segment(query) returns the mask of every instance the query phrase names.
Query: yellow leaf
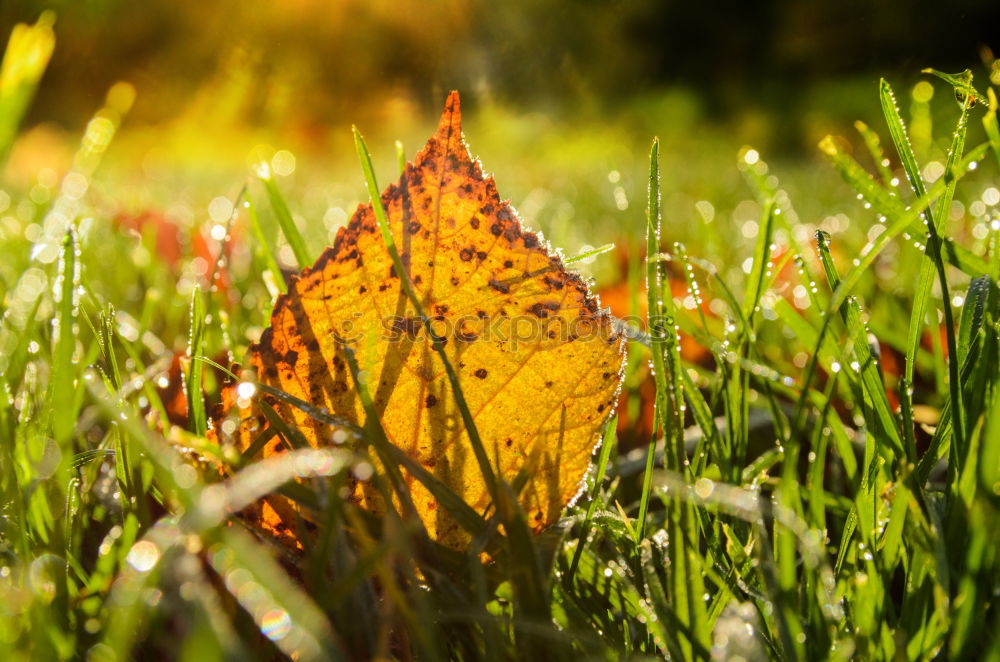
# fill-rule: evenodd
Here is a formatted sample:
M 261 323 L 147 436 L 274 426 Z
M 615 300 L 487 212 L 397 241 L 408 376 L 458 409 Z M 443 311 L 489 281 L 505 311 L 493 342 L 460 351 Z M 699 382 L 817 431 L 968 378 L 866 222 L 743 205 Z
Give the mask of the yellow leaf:
M 530 478 L 518 498 L 535 532 L 556 521 L 565 505 L 577 495 L 602 428 L 614 408 L 622 376 L 624 341 L 581 279 L 564 268 L 560 258 L 523 227 L 511 205 L 500 200 L 492 177 L 485 177 L 463 141 L 458 94 L 451 93 L 436 132 L 398 180 L 382 194 L 393 237 L 435 332 L 445 339 L 446 355 L 458 374 L 462 390 L 496 474 L 510 482 L 523 469 Z M 378 228 L 371 205 L 362 205 L 313 267 L 303 271 L 276 303 L 269 327 L 249 352 L 248 365 L 257 370 L 258 380 L 360 425 L 366 418 L 345 358 L 343 341 L 353 348 L 387 437 L 481 514 L 491 503 L 441 361 L 403 289 Z M 470 538 L 426 489 L 403 470 L 415 504 L 432 539 L 460 550 Z M 331 444 L 333 430 L 280 400 L 269 400 L 283 418 L 316 447 Z M 234 441 L 245 449 L 265 422 L 255 407 L 244 401 Z M 377 513 L 384 506 L 365 482 L 357 482 L 352 499 Z M 295 515 L 290 504 L 273 496 L 265 509 L 271 522 Z M 277 438 L 263 449 L 264 456 L 280 451 Z M 230 390 L 226 400 L 235 405 L 235 394 Z

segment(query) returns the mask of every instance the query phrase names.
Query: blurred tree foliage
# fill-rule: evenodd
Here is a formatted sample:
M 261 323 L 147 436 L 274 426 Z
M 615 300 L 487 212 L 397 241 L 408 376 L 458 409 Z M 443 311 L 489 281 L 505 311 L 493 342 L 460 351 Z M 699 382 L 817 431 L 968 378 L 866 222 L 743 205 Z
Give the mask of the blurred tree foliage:
M 693 2 L 645 0 L 529 0 L 494 3 L 487 0 L 286 0 L 279 2 L 224 0 L 216 2 L 165 0 L 3 0 L 0 4 L 0 32 L 6 35 L 16 21 L 34 21 L 44 8 L 55 9 L 58 46 L 31 119 L 77 125 L 97 107 L 106 89 L 118 79 L 133 82 L 140 94 L 133 118 L 151 123 L 176 116 L 202 96 L 236 85 L 243 91 L 229 111 L 234 121 L 318 123 L 357 114 L 359 106 L 383 103 L 390 96 L 434 107 L 448 88 L 461 87 L 472 102 L 477 94 L 512 102 L 601 109 L 668 84 L 698 90 L 711 113 L 721 117 L 740 110 L 749 98 L 773 112 L 787 111 L 804 87 L 847 75 L 904 71 L 911 75 L 924 66 L 963 68 L 974 62 L 981 44 L 998 48 L 996 26 L 1000 24 L 1000 4 L 993 0 L 959 0 L 949 3 L 907 0 L 816 2 Z

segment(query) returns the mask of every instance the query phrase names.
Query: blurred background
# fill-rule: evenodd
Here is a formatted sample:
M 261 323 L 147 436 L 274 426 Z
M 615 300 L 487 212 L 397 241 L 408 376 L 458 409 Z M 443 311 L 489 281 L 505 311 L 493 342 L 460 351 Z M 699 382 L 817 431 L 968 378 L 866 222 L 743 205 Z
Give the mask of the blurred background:
M 1000 4 L 982 0 L 929 1 L 753 2 L 726 1 L 699 3 L 647 0 L 547 0 L 494 3 L 483 0 L 402 1 L 398 0 L 284 0 L 280 2 L 129 0 L 5 0 L 0 6 L 0 27 L 6 35 L 14 22 L 33 22 L 44 8 L 56 11 L 58 45 L 30 120 L 50 120 L 71 128 L 87 118 L 112 82 L 128 80 L 140 91 L 133 121 L 162 122 L 177 118 L 201 97 L 242 91 L 225 119 L 307 131 L 343 118 L 354 120 L 390 99 L 428 109 L 438 107 L 443 91 L 457 87 L 471 99 L 486 97 L 529 108 L 610 110 L 633 98 L 676 87 L 696 95 L 707 118 L 725 120 L 762 110 L 785 119 L 823 100 L 824 89 L 834 83 L 883 75 L 912 77 L 922 68 L 961 69 L 977 61 L 980 46 L 997 46 Z
M 448 90 L 461 90 L 468 142 L 528 222 L 571 251 L 609 241 L 643 225 L 646 155 L 653 135 L 662 138 L 666 217 L 677 222 L 673 237 L 691 240 L 717 215 L 741 223 L 755 213 L 744 179 L 734 165 L 750 147 L 766 161 L 803 218 L 818 226 L 828 217 L 850 212 L 852 201 L 815 148 L 825 134 L 843 135 L 848 146 L 861 143 L 852 123 L 859 119 L 882 131 L 876 84 L 882 75 L 894 83 L 920 158 L 942 158 L 958 109 L 946 85 L 931 86 L 921 69 L 973 70 L 980 85 L 986 85 L 1000 37 L 1000 3 L 991 0 L 790 2 L 607 0 L 488 2 L 484 0 L 313 0 L 196 2 L 172 0 L 1 0 L 0 33 L 5 38 L 17 22 L 53 21 L 56 46 L 2 174 L 9 187 L 53 187 L 67 171 L 91 117 L 109 104 L 122 124 L 94 182 L 94 201 L 113 214 L 165 210 L 186 224 L 207 220 L 209 203 L 219 196 L 234 197 L 260 160 L 268 161 L 296 202 L 292 209 L 315 238 L 328 238 L 364 195 L 349 130 L 354 123 L 366 134 L 384 182 L 394 174 L 397 138 L 411 158 L 432 130 Z M 970 145 L 983 139 L 979 120 L 971 122 Z
M 24 124 L 78 134 L 116 81 L 126 81 L 136 88 L 135 102 L 124 128 L 128 134 L 152 129 L 175 142 L 183 137 L 163 130 L 182 130 L 191 143 L 160 147 L 151 159 L 204 161 L 203 155 L 240 157 L 252 133 L 319 157 L 341 143 L 351 122 L 366 131 L 405 138 L 424 133 L 448 90 L 460 89 L 467 110 L 502 109 L 542 123 L 604 123 L 644 138 L 688 135 L 692 126 L 718 132 L 732 152 L 747 142 L 772 157 L 812 155 L 816 141 L 828 132 L 842 132 L 856 119 L 877 119 L 873 95 L 879 75 L 910 87 L 925 66 L 951 71 L 978 66 L 984 49 L 999 48 L 1000 4 L 986 0 L 927 1 L 753 2 L 726 1 L 702 3 L 648 0 L 546 0 L 494 3 L 483 0 L 284 0 L 280 2 L 143 0 L 4 0 L 0 5 L 0 34 L 7 35 L 16 22 L 34 22 L 45 8 L 54 11 L 57 48 Z
M 365 196 L 349 129 L 355 123 L 367 136 L 383 183 L 396 176 L 396 139 L 411 158 L 433 130 L 447 91 L 461 90 L 468 143 L 528 223 L 571 253 L 606 242 L 641 244 L 648 148 L 653 135 L 661 138 L 668 237 L 692 242 L 695 252 L 736 270 L 755 239 L 751 231 L 737 232 L 760 212 L 740 169 L 748 152 L 765 165 L 806 236 L 818 226 L 862 243 L 865 233 L 845 232 L 860 206 L 815 146 L 827 133 L 842 136 L 847 149 L 863 144 L 852 123 L 859 119 L 885 134 L 876 88 L 882 75 L 892 82 L 921 162 L 942 162 L 959 109 L 948 86 L 920 73 L 925 66 L 947 71 L 972 69 L 981 88 L 1000 74 L 991 54 L 1000 47 L 1000 3 L 993 1 L 928 2 L 847 0 L 839 2 L 660 2 L 653 0 L 541 0 L 493 3 L 482 0 L 314 0 L 193 2 L 173 0 L 1 0 L 0 33 L 5 39 L 17 22 L 51 21 L 56 45 L 3 169 L 6 186 L 26 192 L 38 207 L 16 215 L 19 228 L 43 211 L 76 155 L 92 116 L 110 113 L 118 130 L 91 181 L 89 203 L 109 217 L 162 213 L 184 229 L 213 222 L 212 201 L 234 197 L 262 159 L 272 167 L 308 240 L 324 244 Z M 980 121 L 970 121 L 969 145 L 983 140 Z M 614 260 L 602 259 L 591 269 L 621 271 Z
M 768 160 L 790 193 L 804 189 L 811 197 L 794 199 L 803 214 L 836 214 L 838 190 L 815 189 L 816 143 L 829 132 L 858 143 L 852 124 L 858 118 L 881 130 L 876 82 L 883 75 L 896 87 L 905 114 L 918 114 L 917 156 L 933 157 L 932 132 L 946 146 L 957 110 L 949 92 L 936 95 L 919 71 L 926 66 L 952 72 L 971 67 L 983 85 L 1000 35 L 1000 4 L 991 0 L 790 2 L 664 2 L 653 0 L 541 0 L 494 3 L 483 0 L 285 0 L 280 2 L 144 0 L 3 0 L 0 4 L 0 35 L 6 36 L 16 22 L 34 23 L 45 9 L 53 11 L 56 46 L 5 172 L 7 182 L 24 187 L 65 172 L 89 119 L 102 107 L 113 84 L 131 105 L 102 167 L 117 184 L 113 203 L 134 212 L 183 203 L 191 208 L 181 216 L 203 215 L 215 195 L 234 195 L 249 173 L 248 166 L 279 151 L 285 159 L 276 171 L 301 193 L 296 213 L 325 220 L 326 231 L 348 214 L 363 192 L 350 138 L 351 123 L 366 133 L 385 182 L 395 162 L 395 139 L 411 157 L 430 133 L 447 91 L 461 90 L 470 145 L 525 217 L 569 249 L 611 240 L 621 227 L 640 222 L 648 145 L 655 134 L 663 141 L 667 212 L 682 219 L 705 218 L 694 206 L 700 199 L 735 208 L 748 193 L 734 165 L 741 149 L 750 145 Z M 981 126 L 975 121 L 969 143 L 981 139 Z M 832 170 L 823 163 L 817 177 L 827 177 Z
M 143 0 L 4 0 L 0 5 L 0 32 L 6 36 L 15 22 L 34 22 L 44 8 L 56 11 L 57 48 L 28 122 L 52 122 L 72 131 L 87 120 L 113 82 L 127 80 L 139 91 L 130 123 L 160 124 L 202 111 L 220 123 L 262 126 L 312 140 L 337 122 L 385 121 L 385 113 L 436 110 L 448 89 L 461 89 L 468 105 L 489 101 L 559 115 L 586 112 L 603 116 L 668 91 L 690 95 L 701 119 L 733 123 L 737 136 L 785 149 L 813 148 L 809 124 L 853 117 L 870 107 L 868 95 L 844 92 L 872 84 L 879 75 L 911 81 L 924 66 L 956 71 L 977 64 L 981 47 L 997 47 L 1000 5 L 986 0 L 927 1 L 757 2 L 724 1 L 700 3 L 648 0 L 545 0 L 494 3 L 483 0 L 408 1 L 404 0 L 284 0 L 279 2 Z M 768 116 L 774 126 L 759 126 L 759 116 Z
M 298 267 L 268 205 L 259 204 L 263 236 L 252 236 L 245 212 L 227 225 L 243 186 L 260 202 L 267 199 L 253 173 L 265 162 L 315 256 L 367 197 L 351 136 L 352 123 L 366 135 L 382 186 L 398 175 L 397 148 L 410 159 L 433 131 L 447 91 L 461 91 L 466 140 L 528 224 L 570 255 L 613 242 L 618 251 L 575 265 L 594 279 L 603 300 L 619 317 L 640 312 L 649 144 L 655 135 L 661 140 L 665 248 L 682 240 L 691 255 L 711 261 L 734 290 L 741 293 L 759 228 L 761 186 L 774 193 L 784 219 L 774 236 L 775 254 L 800 254 L 811 260 L 816 229 L 830 233 L 840 264 L 846 264 L 885 228 L 821 155 L 816 144 L 830 133 L 871 172 L 905 182 L 896 160 L 873 159 L 854 123 L 861 119 L 888 143 L 878 92 L 880 76 L 891 82 L 927 182 L 941 177 L 959 109 L 952 88 L 920 70 L 972 71 L 977 88 L 1000 85 L 1000 4 L 996 0 L 788 2 L 568 1 L 390 0 L 183 1 L 179 0 L 0 0 L 0 39 L 20 23 L 40 23 L 35 51 L 22 47 L 21 63 L 38 63 L 55 43 L 39 85 L 17 86 L 18 72 L 4 70 L 0 98 L 0 250 L 16 259 L 0 261 L 0 295 L 21 281 L 29 258 L 54 261 L 67 219 L 76 219 L 92 260 L 88 280 L 101 296 L 158 333 L 167 347 L 184 348 L 189 295 L 226 251 L 226 299 L 235 332 L 234 356 L 261 332 L 273 293 L 261 283 L 263 244 L 272 245 L 285 275 Z M 871 305 L 876 333 L 898 348 L 904 338 L 877 320 L 905 320 L 920 247 L 899 241 L 886 249 L 858 290 Z M 949 236 L 981 255 L 1000 205 L 994 169 L 983 168 L 961 181 L 949 214 Z M 784 330 L 773 324 L 766 358 L 788 375 L 803 367 L 805 352 L 791 353 Z M 970 115 L 968 146 L 984 141 L 981 104 Z M 5 105 L 26 110 L 18 127 L 4 127 Z M 711 312 L 724 315 L 725 302 L 709 291 Z M 695 309 L 680 279 L 677 300 Z M 778 292 L 791 297 L 795 282 L 779 282 Z M 804 293 L 793 299 L 801 311 L 811 305 Z

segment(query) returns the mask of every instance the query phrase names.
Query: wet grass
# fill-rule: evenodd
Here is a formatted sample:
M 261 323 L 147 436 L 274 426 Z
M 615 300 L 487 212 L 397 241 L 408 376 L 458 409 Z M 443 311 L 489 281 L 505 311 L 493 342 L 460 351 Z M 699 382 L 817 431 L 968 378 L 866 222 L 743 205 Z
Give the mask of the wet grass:
M 606 431 L 583 497 L 547 532 L 531 537 L 512 492 L 480 459 L 498 514 L 485 519 L 389 445 L 373 407 L 352 448 L 297 449 L 267 461 L 238 456 L 205 440 L 206 410 L 193 385 L 215 392 L 223 371 L 263 326 L 287 271 L 318 251 L 300 222 L 309 198 L 267 174 L 212 212 L 204 231 L 171 253 L 170 237 L 191 227 L 114 217 L 103 202 L 116 191 L 112 174 L 91 197 L 72 175 L 47 199 L 31 187 L 3 192 L 0 280 L 4 312 L 0 336 L 0 654 L 5 659 L 371 659 L 644 659 L 1000 659 L 997 534 L 1000 499 L 1000 194 L 997 189 L 1000 148 L 992 89 L 976 106 L 963 78 L 937 84 L 962 102 L 950 108 L 956 128 L 937 143 L 911 139 L 888 82 L 871 91 L 873 107 L 882 102 L 887 129 L 862 124 L 857 138 L 823 140 L 824 173 L 785 187 L 756 150 L 740 151 L 741 192 L 687 210 L 693 230 L 671 214 L 684 205 L 663 202 L 678 183 L 660 163 L 671 145 L 656 142 L 642 170 L 614 172 L 648 187 L 645 219 L 621 227 L 618 253 L 584 253 L 603 287 L 626 282 L 633 312 L 639 312 L 646 281 L 645 330 L 630 345 L 624 407 Z M 396 470 L 370 477 L 394 508 L 378 519 L 341 498 L 350 474 L 370 471 L 366 448 L 388 465 L 408 468 L 473 536 L 464 554 L 436 547 L 407 512 L 404 484 Z M 297 501 L 320 526 L 295 557 L 229 515 L 275 490 Z M 841 207 L 800 217 L 789 189 L 824 200 L 851 190 Z M 370 194 L 377 197 L 376 169 L 360 136 L 357 144 Z M 96 143 L 90 139 L 74 172 L 92 182 Z M 151 423 L 150 411 L 164 421 L 180 399 L 187 414 L 168 427 Z M 574 214 L 601 218 L 609 211 L 580 197 Z M 986 143 L 970 142 L 971 122 L 982 122 Z M 703 351 L 685 349 L 684 339 L 696 339 Z

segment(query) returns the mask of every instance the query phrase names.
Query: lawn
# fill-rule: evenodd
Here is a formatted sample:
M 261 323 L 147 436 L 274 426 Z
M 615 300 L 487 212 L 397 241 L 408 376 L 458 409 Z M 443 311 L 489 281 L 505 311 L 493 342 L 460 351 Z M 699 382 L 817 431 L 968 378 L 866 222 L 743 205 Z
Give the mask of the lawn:
M 499 391 L 519 403 L 488 422 L 470 409 L 480 387 L 433 328 L 390 195 L 370 209 L 370 242 L 391 261 L 398 298 L 443 386 L 417 408 L 447 407 L 470 456 L 465 471 L 484 501 L 467 503 L 469 486 L 426 470 L 393 440 L 413 421 L 401 398 L 369 381 L 372 356 L 388 355 L 371 332 L 342 345 L 344 400 L 288 388 L 264 374 L 272 308 L 307 285 L 296 277 L 351 228 L 352 215 L 393 181 L 419 186 L 412 173 L 437 118 L 411 109 L 370 112 L 310 139 L 210 121 L 227 104 L 225 95 L 168 124 L 129 126 L 136 87 L 113 85 L 84 129 L 72 136 L 22 124 L 55 44 L 47 16 L 12 35 L 0 77 L 0 202 L 0 658 L 13 660 L 238 659 L 489 659 L 1000 660 L 1000 291 L 1000 131 L 996 115 L 1000 60 L 958 75 L 913 71 L 910 80 L 845 81 L 863 117 L 852 127 L 836 113 L 803 115 L 794 136 L 776 119 L 736 126 L 715 121 L 692 91 L 662 90 L 633 96 L 615 108 L 537 111 L 469 92 L 462 128 L 472 151 L 527 227 L 539 232 L 604 308 L 625 352 L 619 393 L 582 437 L 563 424 L 547 440 L 554 458 L 586 457 L 584 482 L 555 490 L 531 461 L 504 469 L 494 432 L 533 407 L 538 391 Z M 590 383 L 584 365 L 565 358 L 546 363 L 554 381 Z M 536 526 L 532 494 L 548 494 L 556 510 Z M 492 282 L 487 310 L 513 285 Z M 808 155 L 786 147 L 807 141 Z

